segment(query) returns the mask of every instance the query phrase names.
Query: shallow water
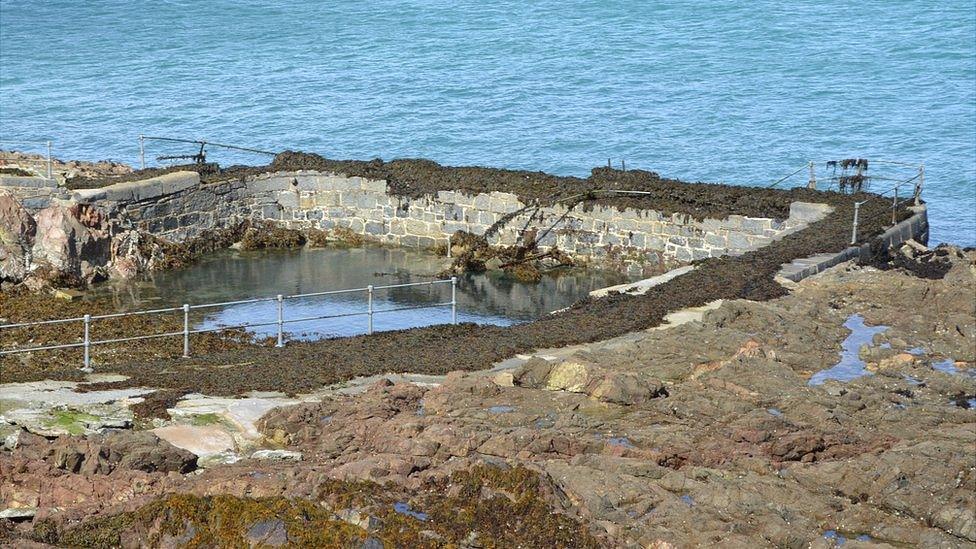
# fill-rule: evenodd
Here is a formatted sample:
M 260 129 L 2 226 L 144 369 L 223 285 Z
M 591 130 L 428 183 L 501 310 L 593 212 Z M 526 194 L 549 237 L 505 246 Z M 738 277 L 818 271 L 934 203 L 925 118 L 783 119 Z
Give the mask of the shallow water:
M 852 332 L 842 343 L 841 359 L 838 363 L 830 368 L 815 373 L 809 380 L 809 385 L 821 385 L 827 380 L 849 381 L 865 375 L 872 375 L 866 368 L 866 363 L 859 356 L 859 350 L 864 345 L 870 345 L 875 334 L 884 332 L 889 327 L 885 326 L 866 326 L 863 317 L 858 314 L 853 314 L 845 322 L 843 326 Z
M 254 252 L 224 251 L 183 270 L 156 273 L 145 280 L 103 285 L 95 289 L 97 294 L 111 296 L 120 310 L 128 310 L 244 300 L 249 298 L 299 294 L 436 280 L 430 275 L 446 267 L 447 260 L 416 251 L 375 247 L 345 249 L 336 248 Z M 457 289 L 458 321 L 505 325 L 532 320 L 548 313 L 571 305 L 595 289 L 627 281 L 622 275 L 594 270 L 573 270 L 556 277 L 547 276 L 537 283 L 523 283 L 495 272 L 459 277 Z M 374 290 L 374 330 L 380 331 L 451 322 L 450 306 L 442 306 L 393 312 L 382 312 L 392 309 L 450 303 L 451 284 Z M 285 321 L 318 316 L 362 313 L 367 310 L 367 292 L 284 300 Z M 194 313 L 197 328 L 276 322 L 277 306 L 274 301 L 233 305 Z M 367 330 L 368 319 L 364 315 L 285 324 L 285 331 L 291 340 L 362 334 Z M 266 336 L 278 333 L 275 325 L 250 328 L 255 335 Z
M 441 1 L 232 2 L 228 0 L 135 3 L 118 0 L 0 0 L 0 139 L 53 139 L 58 157 L 138 162 L 138 134 L 204 139 L 270 150 L 303 149 L 336 158 L 425 157 L 447 164 L 473 164 L 541 170 L 563 175 L 583 175 L 609 159 L 682 179 L 765 185 L 810 161 L 857 156 L 924 163 L 933 239 L 976 246 L 976 5 L 972 0 L 864 0 L 855 5 L 839 0 L 723 2 Z M 226 154 L 214 149 L 210 157 L 224 164 L 265 162 L 265 157 Z M 192 152 L 152 143 L 146 156 Z

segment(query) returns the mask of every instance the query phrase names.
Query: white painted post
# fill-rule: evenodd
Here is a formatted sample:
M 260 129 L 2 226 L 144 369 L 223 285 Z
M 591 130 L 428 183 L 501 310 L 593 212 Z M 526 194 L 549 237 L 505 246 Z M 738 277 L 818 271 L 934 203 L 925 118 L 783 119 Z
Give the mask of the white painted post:
M 276 296 L 277 304 L 277 341 L 275 346 L 279 348 L 284 347 L 283 332 L 283 295 L 279 294 Z
M 816 190 L 817 186 L 815 172 L 815 165 L 813 161 L 809 161 L 809 175 L 808 188 L 811 189 Z
M 83 363 L 86 370 L 90 369 L 90 326 L 91 318 L 90 314 L 86 314 L 83 316 L 84 326 L 84 338 L 83 342 L 84 354 Z
M 189 313 L 190 307 L 187 303 L 182 306 L 184 320 L 183 335 L 183 358 L 189 358 L 189 349 L 190 351 L 189 342 Z
M 52 142 L 47 140 L 47 178 L 48 180 L 52 179 L 53 172 L 52 169 Z
M 451 302 L 452 324 L 457 324 L 457 302 L 456 297 L 457 277 L 453 276 L 451 279 Z
M 374 327 L 373 324 L 373 292 L 374 288 L 373 285 L 368 285 L 367 288 L 368 307 L 367 311 L 368 317 L 368 333 L 369 335 L 373 334 Z
M 851 245 L 854 245 L 857 241 L 857 233 L 859 214 L 860 202 L 854 202 L 854 212 L 852 228 L 852 232 Z
M 145 166 L 144 145 L 144 135 L 140 134 L 139 138 L 140 156 L 140 165 L 141 169 L 145 169 L 146 165 Z

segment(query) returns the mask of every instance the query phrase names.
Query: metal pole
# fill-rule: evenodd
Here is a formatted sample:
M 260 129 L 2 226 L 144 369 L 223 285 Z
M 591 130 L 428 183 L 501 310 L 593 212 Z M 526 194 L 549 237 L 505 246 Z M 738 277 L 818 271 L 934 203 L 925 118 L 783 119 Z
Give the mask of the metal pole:
M 91 318 L 90 314 L 86 314 L 83 316 L 84 326 L 84 340 L 83 344 L 84 350 L 84 356 L 83 363 L 86 370 L 90 369 L 90 326 Z
M 276 296 L 277 304 L 277 341 L 275 346 L 279 348 L 284 347 L 283 332 L 283 295 L 279 294 Z
M 457 324 L 457 302 L 456 298 L 457 278 L 456 276 L 451 277 L 451 304 L 452 324 Z
M 190 308 L 189 304 L 184 304 L 182 308 L 183 310 L 183 317 L 184 322 L 183 335 L 183 358 L 189 358 L 189 349 L 190 351 L 189 342 L 189 314 Z
M 368 286 L 366 286 L 366 316 L 368 319 L 368 323 L 366 327 L 366 333 L 373 336 L 373 285 L 371 284 Z
M 924 164 L 919 164 L 919 172 L 918 181 L 915 187 L 914 198 L 914 205 L 918 206 L 920 203 L 920 196 L 924 182 Z
M 368 285 L 367 289 L 368 299 L 368 334 L 373 334 L 373 285 Z
M 47 140 L 47 179 L 52 179 L 52 142 Z
M 857 241 L 857 233 L 859 214 L 860 202 L 854 202 L 854 212 L 852 228 L 852 232 L 851 245 L 854 245 Z
M 896 208 L 898 200 L 898 187 L 896 184 L 894 191 L 892 206 L 891 223 L 893 226 L 896 222 Z
M 140 134 L 139 138 L 140 154 L 140 163 L 141 169 L 145 169 L 146 165 L 145 166 L 144 145 L 144 135 Z
M 625 163 L 624 159 L 621 159 L 621 169 L 622 171 L 626 171 Z
M 811 189 L 816 190 L 817 186 L 816 178 L 815 173 L 815 165 L 813 161 L 809 161 L 809 177 L 808 188 Z

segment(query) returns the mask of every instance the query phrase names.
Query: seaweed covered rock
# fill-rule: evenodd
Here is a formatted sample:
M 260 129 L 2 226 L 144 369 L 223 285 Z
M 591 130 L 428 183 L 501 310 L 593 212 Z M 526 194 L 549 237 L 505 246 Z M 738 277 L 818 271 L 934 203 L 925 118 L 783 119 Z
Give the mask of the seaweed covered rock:
M 244 233 L 240 243 L 241 249 L 246 250 L 275 249 L 292 249 L 302 247 L 306 242 L 306 237 L 301 231 L 278 226 L 272 223 L 265 223 L 249 227 Z

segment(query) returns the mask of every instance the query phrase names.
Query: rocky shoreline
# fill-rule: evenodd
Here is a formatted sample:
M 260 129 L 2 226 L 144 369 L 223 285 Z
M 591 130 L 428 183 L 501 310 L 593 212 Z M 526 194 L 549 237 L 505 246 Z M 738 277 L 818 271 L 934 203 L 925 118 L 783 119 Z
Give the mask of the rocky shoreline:
M 688 215 L 720 215 L 750 207 L 776 210 L 812 193 L 832 209 L 821 220 L 743 255 L 703 259 L 655 282 L 602 293 L 542 319 L 515 326 L 439 326 L 275 347 L 240 333 L 195 335 L 193 359 L 153 340 L 96 348 L 96 374 L 79 372 L 76 356 L 46 351 L 1 359 L 0 542 L 15 546 L 272 545 L 483 547 L 505 546 L 612 547 L 903 545 L 963 547 L 976 541 L 976 379 L 976 251 L 909 243 L 889 251 L 876 239 L 892 220 L 889 204 L 874 200 L 861 207 L 860 243 L 875 246 L 870 261 L 842 264 L 797 284 L 776 277 L 785 263 L 847 248 L 855 197 L 833 193 L 761 191 L 692 185 L 688 200 L 663 203 Z M 342 236 L 246 223 L 214 231 L 178 245 L 112 226 L 85 205 L 54 205 L 34 216 L 0 195 L 7 266 L 23 261 L 25 285 L 0 290 L 0 317 L 11 322 L 112 312 L 113 304 L 97 300 L 60 301 L 26 288 L 91 282 L 98 277 L 177 267 L 232 243 L 258 248 L 328 243 Z M 344 163 L 288 152 L 275 161 L 290 169 L 332 169 L 389 180 L 395 192 L 424 194 L 447 186 L 502 189 L 539 201 L 552 176 L 478 168 L 447 168 L 422 161 Z M 566 181 L 561 193 L 591 193 L 598 181 L 670 195 L 678 183 L 640 171 L 595 170 L 591 179 Z M 181 318 L 109 318 L 99 329 L 107 338 L 182 327 Z M 458 234 L 459 263 L 505 264 L 525 250 L 491 250 Z M 0 332 L 3 346 L 41 345 L 64 338 L 57 324 Z M 213 169 L 201 177 L 239 177 L 251 168 Z M 103 180 L 91 177 L 74 184 L 96 186 Z
M 154 430 L 48 440 L 23 432 L 0 455 L 0 504 L 14 520 L 4 522 L 6 544 L 102 545 L 232 543 L 487 547 L 501 545 L 680 547 L 720 544 L 787 547 L 830 546 L 970 546 L 976 539 L 976 399 L 976 252 L 945 249 L 937 255 L 947 266 L 942 279 L 925 279 L 899 268 L 883 270 L 846 263 L 793 286 L 789 294 L 764 302 L 731 300 L 692 316 L 692 321 L 560 350 L 539 351 L 485 372 L 454 372 L 439 378 L 374 382 L 275 405 L 252 425 L 258 434 L 240 461 L 200 462 L 171 431 L 236 433 L 222 408 L 170 406 L 174 420 L 158 420 Z M 854 351 L 853 376 L 811 383 L 816 374 L 838 367 L 856 316 L 875 333 Z

